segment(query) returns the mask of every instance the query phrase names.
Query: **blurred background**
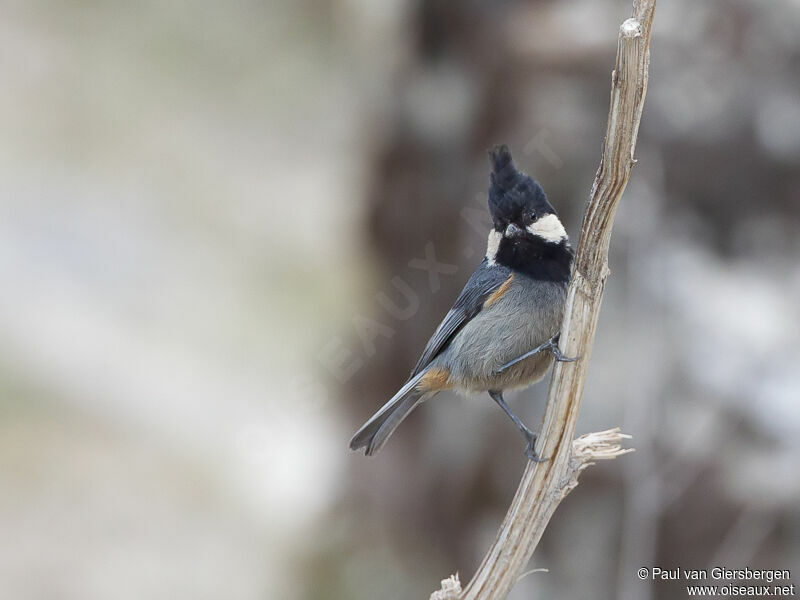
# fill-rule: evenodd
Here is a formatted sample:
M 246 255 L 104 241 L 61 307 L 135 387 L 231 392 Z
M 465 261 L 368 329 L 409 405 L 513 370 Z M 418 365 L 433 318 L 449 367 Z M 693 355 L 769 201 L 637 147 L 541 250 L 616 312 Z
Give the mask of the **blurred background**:
M 23 599 L 308 599 L 425 598 L 456 570 L 468 581 L 493 537 L 524 469 L 523 442 L 489 397 L 443 396 L 414 413 L 378 457 L 367 459 L 346 449 L 351 432 L 397 389 L 485 249 L 488 146 L 508 142 L 519 166 L 540 181 L 575 239 L 600 153 L 619 23 L 630 15 L 629 0 L 522 1 L 363 0 L 7 2 L 0 8 L 0 532 L 0 597 Z M 540 571 L 519 581 L 511 600 L 553 597 L 640 600 L 685 597 L 681 584 L 639 581 L 635 571 L 641 566 L 800 568 L 800 328 L 800 1 L 672 0 L 659 3 L 654 27 L 650 84 L 632 179 L 620 208 L 612 242 L 608 283 L 578 433 L 620 426 L 634 437 L 635 454 L 591 468 L 556 513 L 530 565 Z M 539 423 L 547 384 L 509 397 L 526 422 Z

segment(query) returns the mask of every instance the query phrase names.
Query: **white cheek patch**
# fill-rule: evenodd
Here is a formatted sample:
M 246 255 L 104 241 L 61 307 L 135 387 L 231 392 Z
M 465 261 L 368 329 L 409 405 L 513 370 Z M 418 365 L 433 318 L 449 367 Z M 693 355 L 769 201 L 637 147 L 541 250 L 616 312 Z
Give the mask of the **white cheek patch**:
M 541 238 L 548 242 L 557 243 L 563 240 L 567 237 L 566 231 L 558 218 L 555 214 L 547 214 L 528 226 L 527 228 L 528 232 Z
M 490 265 L 494 265 L 497 254 L 503 235 L 499 232 L 493 229 L 489 234 L 487 244 L 486 258 L 489 264 Z

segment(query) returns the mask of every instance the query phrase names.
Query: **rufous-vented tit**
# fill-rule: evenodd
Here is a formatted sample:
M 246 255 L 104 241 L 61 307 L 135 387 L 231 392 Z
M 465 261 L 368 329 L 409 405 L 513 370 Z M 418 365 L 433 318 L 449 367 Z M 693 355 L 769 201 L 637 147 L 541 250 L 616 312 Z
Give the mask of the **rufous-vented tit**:
M 566 231 L 540 185 L 529 176 L 517 170 L 507 146 L 497 146 L 489 152 L 492 169 L 488 194 L 488 208 L 494 225 L 489 232 L 485 256 L 428 342 L 408 380 L 391 399 L 358 430 L 350 441 L 350 449 L 364 449 L 367 455 L 375 454 L 413 409 L 442 391 L 487 392 L 512 420 L 526 438 L 526 456 L 539 461 L 534 449 L 536 435 L 510 409 L 502 397 L 505 390 L 526 387 L 543 378 L 554 360 L 572 360 L 561 355 L 557 345 L 573 254 Z

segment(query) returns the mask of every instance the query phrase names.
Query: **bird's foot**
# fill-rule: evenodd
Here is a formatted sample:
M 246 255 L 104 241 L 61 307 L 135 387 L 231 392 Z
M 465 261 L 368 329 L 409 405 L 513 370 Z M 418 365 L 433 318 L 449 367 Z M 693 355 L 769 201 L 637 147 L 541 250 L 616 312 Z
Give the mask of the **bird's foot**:
M 535 443 L 537 438 L 537 434 L 528 428 L 511 410 L 506 403 L 504 399 L 501 391 L 492 390 L 488 392 L 489 394 L 508 416 L 516 426 L 525 438 L 527 443 L 525 451 L 526 456 L 532 461 L 537 462 L 543 462 L 547 460 L 539 457 L 535 450 Z
M 556 334 L 552 339 L 551 337 L 549 348 L 555 360 L 559 362 L 573 362 L 577 361 L 581 357 L 568 357 L 563 354 L 560 349 L 558 345 L 558 339 L 560 334 Z
M 535 448 L 535 443 L 537 439 L 537 434 L 529 430 L 527 432 L 523 432 L 527 440 L 527 444 L 525 450 L 525 454 L 527 458 L 531 461 L 538 463 L 545 462 L 549 459 L 545 458 L 542 458 L 536 453 Z

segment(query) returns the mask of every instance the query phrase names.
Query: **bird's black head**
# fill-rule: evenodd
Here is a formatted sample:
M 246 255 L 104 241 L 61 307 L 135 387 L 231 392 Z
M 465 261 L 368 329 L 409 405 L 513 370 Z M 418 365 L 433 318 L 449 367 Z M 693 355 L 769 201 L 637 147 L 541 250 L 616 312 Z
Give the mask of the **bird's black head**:
M 541 186 L 529 176 L 517 170 L 514 164 L 508 147 L 500 144 L 488 152 L 492 166 L 488 201 L 489 209 L 496 230 L 503 231 L 510 224 L 516 224 L 523 229 L 547 215 L 555 215 L 556 211 L 549 202 Z
M 529 176 L 517 170 L 507 146 L 501 145 L 490 150 L 489 154 L 492 167 L 488 199 L 489 210 L 493 223 L 493 229 L 490 233 L 487 251 L 487 260 L 544 279 L 568 280 L 572 254 L 567 235 L 553 207 L 549 202 L 541 186 Z

